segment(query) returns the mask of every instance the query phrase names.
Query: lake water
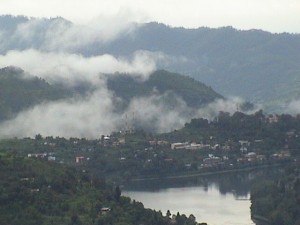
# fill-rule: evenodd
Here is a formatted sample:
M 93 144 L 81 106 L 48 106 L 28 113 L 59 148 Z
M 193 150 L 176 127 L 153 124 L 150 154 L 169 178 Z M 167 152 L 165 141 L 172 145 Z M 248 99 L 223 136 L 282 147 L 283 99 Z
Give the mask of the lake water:
M 250 172 L 238 173 L 222 175 L 217 175 L 209 177 L 199 177 L 184 179 L 159 180 L 134 182 L 124 187 L 123 195 L 143 203 L 145 207 L 161 211 L 164 215 L 169 209 L 172 215 L 178 212 L 187 216 L 193 214 L 196 218 L 197 222 L 205 222 L 209 225 L 253 225 L 250 215 L 250 187 L 256 179 L 263 179 L 264 176 L 271 176 L 268 171 L 254 171 Z

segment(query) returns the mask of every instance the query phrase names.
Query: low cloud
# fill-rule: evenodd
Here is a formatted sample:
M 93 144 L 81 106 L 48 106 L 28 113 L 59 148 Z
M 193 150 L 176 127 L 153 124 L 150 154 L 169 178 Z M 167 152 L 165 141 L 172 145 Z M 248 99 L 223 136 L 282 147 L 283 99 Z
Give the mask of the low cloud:
M 140 128 L 154 132 L 168 132 L 182 127 L 193 118 L 203 117 L 209 119 L 215 118 L 221 110 L 232 113 L 236 111 L 237 104 L 241 104 L 242 100 L 237 98 L 226 100 L 217 100 L 200 109 L 195 109 L 188 107 L 184 101 L 179 97 L 172 98 L 172 102 L 170 103 L 172 94 L 168 93 L 161 95 L 157 94 L 147 97 L 136 98 L 131 101 L 127 109 L 122 112 L 117 112 L 115 109 L 120 100 L 116 98 L 113 94 L 106 89 L 100 89 L 89 96 L 82 98 L 70 99 L 66 101 L 51 102 L 38 105 L 31 109 L 21 113 L 14 119 L 0 124 L 0 137 L 33 137 L 39 133 L 45 136 L 81 137 L 90 138 L 99 138 L 101 134 L 108 134 L 114 131 L 130 129 L 131 128 Z
M 295 115 L 300 113 L 300 100 L 294 100 L 286 104 L 284 108 L 285 108 L 285 113 L 289 113 L 290 114 Z
M 137 128 L 141 128 L 156 132 L 167 132 L 176 129 L 181 128 L 184 124 L 189 119 L 192 109 L 188 107 L 184 101 L 179 97 L 167 92 L 166 94 L 160 95 L 156 93 L 149 97 L 135 98 L 131 101 L 129 107 L 125 113 L 128 118 L 129 122 Z
M 237 97 L 229 97 L 226 99 L 218 99 L 213 102 L 208 104 L 207 106 L 203 108 L 198 110 L 197 115 L 197 117 L 201 117 L 210 120 L 214 119 L 221 111 L 225 112 L 229 112 L 231 114 L 239 110 L 240 106 L 242 106 L 245 101 L 241 98 Z M 244 112 L 247 113 L 252 113 L 258 110 L 258 108 L 255 108 L 250 111 Z
M 55 52 L 47 53 L 38 51 L 33 49 L 21 51 L 10 51 L 4 55 L 0 55 L 0 67 L 4 67 L 12 65 L 22 68 L 27 72 L 45 79 L 50 82 L 61 82 L 67 85 L 74 85 L 75 83 L 84 81 L 94 85 L 99 82 L 100 74 L 105 74 L 119 72 L 131 74 L 137 78 L 144 80 L 146 79 L 150 73 L 156 69 L 156 62 L 157 58 L 155 55 L 140 51 L 136 52 L 130 61 L 123 58 L 117 58 L 111 55 L 103 55 L 90 57 L 86 57 L 77 54 L 61 53 L 53 53 Z
M 66 101 L 61 101 L 38 105 L 31 109 L 21 113 L 13 120 L 4 122 L 0 126 L 0 137 L 22 137 L 33 136 L 39 133 L 48 136 L 79 137 L 85 137 L 94 138 L 99 137 L 99 134 L 115 130 L 118 117 L 112 113 L 113 111 L 113 96 L 105 90 L 99 90 L 90 96 L 80 99 L 70 99 Z
M 133 23 L 134 19 L 130 12 L 124 10 L 113 16 L 109 17 L 100 16 L 85 24 L 75 24 L 60 17 L 51 19 L 39 18 L 30 18 L 19 23 L 15 26 L 11 26 L 9 30 L 4 28 L 1 31 L 0 40 L 1 44 L 0 52 L 4 53 L 12 49 L 22 50 L 31 48 L 43 51 L 52 52 L 67 52 L 72 53 L 79 52 L 87 48 L 92 48 L 99 47 L 112 41 L 125 34 L 129 35 L 138 27 L 137 23 Z
M 117 72 L 130 74 L 141 82 L 147 80 L 152 71 L 156 69 L 157 64 L 162 65 L 186 62 L 186 58 L 168 56 L 160 52 L 138 51 L 128 58 L 117 57 L 107 54 L 103 55 L 85 56 L 76 52 L 88 45 L 105 43 L 115 39 L 121 32 L 130 32 L 135 28 L 124 15 L 111 22 L 109 26 L 105 26 L 105 21 L 96 20 L 88 25 L 75 25 L 60 18 L 50 20 L 44 19 L 32 19 L 18 25 L 11 34 L 0 31 L 0 52 L 4 52 L 0 56 L 0 67 L 15 66 L 22 68 L 27 73 L 43 78 L 51 83 L 62 83 L 69 87 L 75 86 L 83 82 L 93 87 L 94 92 L 84 97 L 74 97 L 70 99 L 40 104 L 18 114 L 15 119 L 0 124 L 0 137 L 32 137 L 39 133 L 45 136 L 54 136 L 97 138 L 102 134 L 108 134 L 113 131 L 125 129 L 129 126 L 159 132 L 166 132 L 180 128 L 192 118 L 201 117 L 212 119 L 221 111 L 234 112 L 243 100 L 236 98 L 225 100 L 217 100 L 203 108 L 197 109 L 188 107 L 184 100 L 170 92 L 163 94 L 155 92 L 150 96 L 135 98 L 130 101 L 128 107 L 121 112 L 117 110 L 122 102 L 106 87 L 107 73 L 112 75 Z

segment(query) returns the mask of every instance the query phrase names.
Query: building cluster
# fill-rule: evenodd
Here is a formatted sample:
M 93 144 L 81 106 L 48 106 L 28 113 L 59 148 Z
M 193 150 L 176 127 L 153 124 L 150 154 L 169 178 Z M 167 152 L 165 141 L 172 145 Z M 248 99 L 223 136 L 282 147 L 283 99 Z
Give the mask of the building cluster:
M 52 152 L 50 153 L 31 153 L 27 154 L 27 157 L 30 158 L 44 159 L 50 161 L 56 161 L 56 157 L 54 153 Z
M 171 150 L 206 150 L 206 152 L 210 152 L 207 157 L 202 159 L 202 164 L 201 162 L 200 168 L 205 168 L 222 167 L 238 165 L 260 164 L 265 162 L 267 160 L 284 160 L 292 158 L 289 150 L 287 145 L 285 148 L 279 150 L 268 158 L 263 154 L 259 154 L 260 150 L 260 146 L 263 144 L 264 140 L 256 140 L 252 141 L 246 140 L 240 140 L 237 142 L 228 141 L 224 143 L 212 144 L 193 143 L 185 142 L 183 143 L 179 142 L 171 143 L 170 146 Z M 287 133 L 287 137 L 292 137 L 295 133 L 291 131 Z
M 206 148 L 210 148 L 212 146 L 205 144 L 207 145 L 203 144 L 199 144 L 192 142 L 193 143 L 189 143 L 187 142 L 183 143 L 177 142 L 179 143 L 172 143 L 171 145 L 171 149 L 174 150 L 182 149 L 189 150 L 197 150 Z

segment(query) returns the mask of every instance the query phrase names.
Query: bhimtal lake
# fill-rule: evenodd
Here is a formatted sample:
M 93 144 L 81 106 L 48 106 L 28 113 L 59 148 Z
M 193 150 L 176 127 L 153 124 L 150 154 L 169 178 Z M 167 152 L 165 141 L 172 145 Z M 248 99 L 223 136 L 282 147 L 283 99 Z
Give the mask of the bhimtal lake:
M 280 172 L 280 168 L 269 168 L 267 169 L 258 169 L 246 172 L 233 172 L 224 174 L 183 178 L 162 179 L 152 180 L 144 180 L 134 181 L 124 186 L 123 195 L 135 200 L 143 203 L 145 207 L 161 211 L 165 215 L 168 209 L 173 215 L 178 213 L 188 216 L 192 214 L 196 217 L 196 221 L 200 223 L 205 222 L 209 225 L 252 225 L 256 224 L 251 220 L 250 205 L 251 207 L 250 194 L 251 185 L 259 179 L 263 179 L 273 177 Z

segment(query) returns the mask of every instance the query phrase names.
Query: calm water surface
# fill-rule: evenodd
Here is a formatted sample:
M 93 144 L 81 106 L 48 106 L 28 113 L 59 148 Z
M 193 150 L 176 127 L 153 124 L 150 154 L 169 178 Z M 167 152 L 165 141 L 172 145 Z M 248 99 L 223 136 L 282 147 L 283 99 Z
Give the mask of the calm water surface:
M 164 215 L 169 209 L 172 215 L 178 212 L 187 216 L 193 214 L 196 218 L 197 222 L 205 222 L 211 225 L 252 225 L 254 224 L 250 217 L 250 187 L 256 178 L 263 179 L 264 176 L 270 176 L 269 172 L 263 171 L 253 171 L 255 172 L 240 173 L 225 175 L 220 175 L 211 177 L 174 180 L 165 180 L 147 181 L 133 182 L 122 191 L 123 195 L 143 203 L 145 207 L 157 210 L 161 210 Z

